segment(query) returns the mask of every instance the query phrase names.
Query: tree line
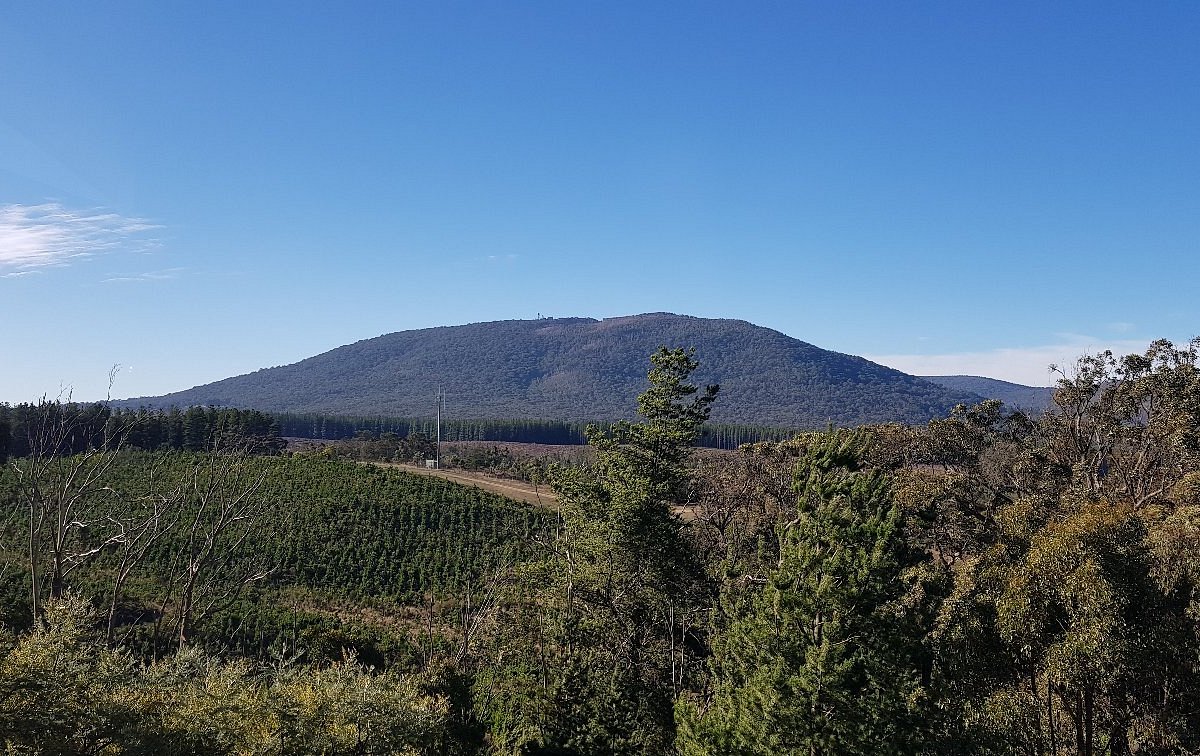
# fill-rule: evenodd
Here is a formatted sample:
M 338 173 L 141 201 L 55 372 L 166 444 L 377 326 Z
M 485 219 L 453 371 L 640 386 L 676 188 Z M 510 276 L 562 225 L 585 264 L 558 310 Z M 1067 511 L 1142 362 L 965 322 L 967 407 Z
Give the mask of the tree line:
M 44 400 L 36 403 L 0 404 L 0 463 L 11 457 L 23 458 L 33 454 L 79 454 L 91 449 L 135 448 L 145 450 L 177 450 L 198 451 L 235 445 L 246 446 L 260 453 L 276 453 L 284 447 L 277 420 L 268 414 L 252 410 L 210 407 L 173 408 L 164 410 L 114 408 L 106 402 L 75 403 Z M 49 441 L 52 433 L 58 446 L 53 449 L 38 448 Z
M 474 441 L 526 443 L 553 445 L 582 445 L 587 443 L 589 427 L 610 428 L 614 423 L 595 423 L 528 419 L 498 420 L 442 419 L 441 436 L 444 441 Z M 373 437 L 394 434 L 402 438 L 418 435 L 429 438 L 437 436 L 437 424 L 433 418 L 395 418 L 376 416 L 340 416 L 315 413 L 272 413 L 283 436 L 327 440 L 350 439 L 365 433 Z M 751 425 L 705 423 L 697 440 L 698 445 L 711 448 L 734 449 L 743 444 L 791 438 L 797 429 Z
M 256 444 L 262 453 L 276 453 L 284 447 L 283 437 L 323 440 L 374 439 L 392 435 L 402 442 L 410 438 L 412 450 L 437 436 L 438 426 L 433 418 L 394 418 L 378 416 L 340 416 L 311 413 L 272 413 L 242 409 L 194 406 L 183 409 L 134 409 L 114 407 L 104 402 L 77 404 L 47 401 L 12 405 L 0 403 L 0 461 L 30 454 L 30 429 L 48 414 L 70 412 L 77 431 L 63 451 L 79 452 L 91 445 L 123 446 L 147 450 L 167 449 L 200 451 L 235 440 Z M 546 420 L 474 420 L 450 419 L 442 421 L 441 434 L 444 441 L 477 441 L 572 445 L 586 445 L 589 423 Z M 708 448 L 733 449 L 747 443 L 790 438 L 796 430 L 752 425 L 704 424 L 697 444 Z

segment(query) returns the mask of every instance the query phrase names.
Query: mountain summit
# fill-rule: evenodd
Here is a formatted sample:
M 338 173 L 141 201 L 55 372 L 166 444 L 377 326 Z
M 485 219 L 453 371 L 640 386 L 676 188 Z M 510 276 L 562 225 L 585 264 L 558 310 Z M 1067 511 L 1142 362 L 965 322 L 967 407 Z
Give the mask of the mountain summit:
M 502 321 L 397 332 L 343 346 L 290 365 L 270 368 L 159 397 L 125 400 L 127 406 L 212 405 L 279 411 L 412 417 L 432 414 L 436 389 L 447 392 L 450 415 L 461 418 L 595 420 L 630 418 L 636 413 L 636 396 L 645 389 L 648 355 L 661 346 L 694 348 L 701 367 L 694 377 L 697 382 L 721 384 L 721 392 L 712 414 L 713 422 L 812 427 L 897 421 L 915 424 L 945 415 L 956 403 L 979 401 L 979 396 L 947 388 L 858 357 L 825 350 L 770 329 L 739 320 L 697 318 L 663 312 L 605 319 L 571 318 Z

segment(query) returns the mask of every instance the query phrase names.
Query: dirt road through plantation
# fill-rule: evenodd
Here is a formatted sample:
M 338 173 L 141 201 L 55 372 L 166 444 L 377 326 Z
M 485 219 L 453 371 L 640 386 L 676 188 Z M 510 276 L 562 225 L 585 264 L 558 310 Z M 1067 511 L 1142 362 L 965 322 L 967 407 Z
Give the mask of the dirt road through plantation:
M 440 478 L 464 485 L 471 485 L 492 493 L 547 509 L 556 510 L 559 502 L 552 489 L 546 485 L 535 487 L 522 481 L 497 478 L 480 473 L 457 470 L 433 469 L 420 466 L 394 463 L 374 462 L 378 466 L 400 469 L 406 472 Z M 673 511 L 687 521 L 696 520 L 697 514 L 694 507 L 673 507 Z
M 541 485 L 536 487 L 523 481 L 497 478 L 485 474 L 458 470 L 435 469 L 414 465 L 391 463 L 371 463 L 384 467 L 399 469 L 410 473 L 440 478 L 461 484 L 475 486 L 488 492 L 549 509 L 556 509 L 559 501 L 549 486 Z

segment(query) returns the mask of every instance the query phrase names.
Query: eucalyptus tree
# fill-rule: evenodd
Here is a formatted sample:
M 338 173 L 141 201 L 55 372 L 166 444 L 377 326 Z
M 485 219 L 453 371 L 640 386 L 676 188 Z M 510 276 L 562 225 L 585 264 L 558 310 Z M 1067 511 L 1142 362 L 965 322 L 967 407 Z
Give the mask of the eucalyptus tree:
M 954 591 L 945 603 L 935 634 L 939 648 L 937 678 L 955 690 L 961 714 L 962 736 L 974 752 L 1082 755 L 1197 752 L 1200 746 L 1200 662 L 1193 650 L 1200 639 L 1200 547 L 1200 487 L 1200 341 L 1180 347 L 1158 340 L 1143 353 L 1117 358 L 1107 352 L 1082 357 L 1070 374 L 1063 372 L 1051 408 L 1015 447 L 1001 455 L 1008 463 L 994 466 L 1009 483 L 991 512 L 991 527 L 954 569 Z

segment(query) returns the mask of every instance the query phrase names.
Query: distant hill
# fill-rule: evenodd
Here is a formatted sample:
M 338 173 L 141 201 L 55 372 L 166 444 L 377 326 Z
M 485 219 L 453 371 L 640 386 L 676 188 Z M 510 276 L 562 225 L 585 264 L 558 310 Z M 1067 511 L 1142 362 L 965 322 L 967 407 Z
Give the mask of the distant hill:
M 1049 387 L 1032 387 L 1000 380 L 983 377 L 958 375 L 960 376 L 923 376 L 924 379 L 953 391 L 975 394 L 991 399 L 997 399 L 1003 402 L 1006 406 L 1027 411 L 1040 412 L 1046 410 L 1050 405 L 1054 389 Z
M 659 347 L 694 347 L 702 367 L 694 378 L 700 383 L 719 383 L 722 389 L 712 417 L 713 422 L 800 427 L 840 426 L 891 421 L 917 423 L 945 415 L 956 403 L 980 401 L 980 396 L 946 388 L 857 357 L 824 350 L 781 333 L 743 321 L 656 313 L 599 320 L 579 318 L 502 321 L 398 332 L 350 344 L 287 366 L 270 368 L 167 395 L 126 400 L 124 406 L 213 405 L 279 411 L 406 417 L 432 415 L 436 388 L 446 390 L 450 416 L 466 418 L 534 418 L 578 421 L 632 418 L 636 411 L 636 396 L 645 389 L 649 354 Z

